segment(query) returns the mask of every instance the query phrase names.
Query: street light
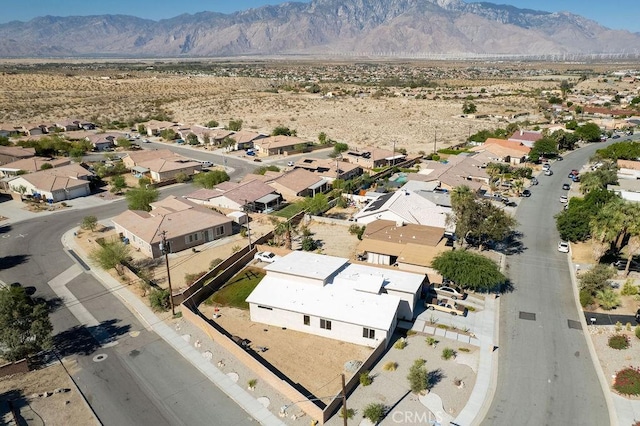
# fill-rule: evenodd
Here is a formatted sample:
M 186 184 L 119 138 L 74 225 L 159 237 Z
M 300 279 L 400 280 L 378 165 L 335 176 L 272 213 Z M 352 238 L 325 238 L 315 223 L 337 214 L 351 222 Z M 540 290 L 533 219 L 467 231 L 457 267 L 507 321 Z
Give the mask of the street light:
M 175 316 L 175 308 L 173 298 L 172 286 L 171 281 L 168 254 L 170 251 L 170 243 L 166 239 L 166 231 L 162 230 L 160 233 L 162 239 L 160 245 L 160 249 L 165 256 L 165 260 L 169 289 L 169 297 L 172 314 Z

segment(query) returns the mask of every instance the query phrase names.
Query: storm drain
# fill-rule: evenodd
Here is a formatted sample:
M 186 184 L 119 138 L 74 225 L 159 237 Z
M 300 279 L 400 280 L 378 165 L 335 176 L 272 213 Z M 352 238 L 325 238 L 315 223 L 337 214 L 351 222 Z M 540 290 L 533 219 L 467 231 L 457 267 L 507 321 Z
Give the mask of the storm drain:
M 568 320 L 568 327 L 571 329 L 582 330 L 581 322 L 573 320 Z
M 519 318 L 524 320 L 535 321 L 536 319 L 536 314 L 534 313 L 520 311 L 519 314 Z

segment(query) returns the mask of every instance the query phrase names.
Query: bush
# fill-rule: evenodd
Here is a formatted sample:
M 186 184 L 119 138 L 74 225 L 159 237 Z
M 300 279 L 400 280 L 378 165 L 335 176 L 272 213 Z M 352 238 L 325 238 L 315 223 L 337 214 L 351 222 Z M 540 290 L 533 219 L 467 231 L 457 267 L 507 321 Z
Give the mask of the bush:
M 616 334 L 618 335 L 614 335 L 609 338 L 608 343 L 609 347 L 619 350 L 626 349 L 628 348 L 630 344 L 628 336 L 620 334 Z
M 640 395 L 640 372 L 638 368 L 628 367 L 618 372 L 616 375 L 613 386 L 615 390 L 624 395 Z
M 367 418 L 371 423 L 376 424 L 384 417 L 385 407 L 383 404 L 377 403 L 371 403 L 364 408 L 363 413 L 363 417 Z
M 627 280 L 624 284 L 621 293 L 623 296 L 632 295 L 637 295 L 638 293 L 638 287 L 634 285 L 633 284 L 632 280 Z
M 313 251 L 317 249 L 318 247 L 317 243 L 312 237 L 306 236 L 304 238 L 303 236 L 301 243 L 301 247 L 303 251 Z
M 410 369 L 407 378 L 408 379 L 410 388 L 413 393 L 418 394 L 422 392 L 428 388 L 428 372 L 424 366 L 425 360 L 416 360 Z
M 455 357 L 456 353 L 452 348 L 444 348 L 441 355 L 442 359 L 447 360 L 451 359 L 451 358 Z
M 369 371 L 365 371 L 361 373 L 359 377 L 360 384 L 363 386 L 367 386 L 371 385 L 373 381 L 370 375 L 370 373 Z
M 427 337 L 426 339 L 426 343 L 430 346 L 434 346 L 439 342 L 433 337 Z
M 342 407 L 339 413 L 339 417 L 342 418 L 352 419 L 355 415 L 355 410 L 351 408 L 347 408 L 346 412 L 346 416 L 345 413 L 344 407 Z
M 581 290 L 586 290 L 593 296 L 595 296 L 597 292 L 607 289 L 607 280 L 613 277 L 615 273 L 614 269 L 609 266 L 601 264 L 598 264 L 592 269 L 583 273 L 579 278 Z
M 457 351 L 468 353 L 470 352 L 470 349 L 468 348 L 461 347 L 457 349 L 459 350 Z
M 600 291 L 596 294 L 596 298 L 597 298 L 600 305 L 604 310 L 610 310 L 620 305 L 620 296 L 611 289 L 605 289 Z
M 580 303 L 583 308 L 593 304 L 594 300 L 594 299 L 590 292 L 585 289 L 581 289 L 579 295 L 580 293 Z
M 150 305 L 154 311 L 165 312 L 169 310 L 171 306 L 169 298 L 170 296 L 168 290 L 162 290 L 154 289 L 149 296 Z
M 394 345 L 394 348 L 397 349 L 401 350 L 405 348 L 407 345 L 407 343 L 405 339 L 404 338 L 400 338 Z
M 189 273 L 185 274 L 184 281 L 185 279 L 185 285 L 190 286 L 194 283 L 201 277 L 206 274 L 206 270 L 201 272 L 193 273 Z
M 213 269 L 221 263 L 223 262 L 223 259 L 219 258 L 215 258 L 210 262 L 209 267 L 211 269 Z
M 394 371 L 397 369 L 398 365 L 398 363 L 397 362 L 389 361 L 383 365 L 383 370 L 388 371 Z

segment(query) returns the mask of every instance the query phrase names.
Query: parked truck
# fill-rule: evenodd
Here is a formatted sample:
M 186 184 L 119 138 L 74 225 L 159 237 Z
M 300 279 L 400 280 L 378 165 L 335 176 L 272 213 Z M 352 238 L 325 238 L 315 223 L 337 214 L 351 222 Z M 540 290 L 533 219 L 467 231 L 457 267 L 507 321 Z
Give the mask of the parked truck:
M 439 299 L 435 297 L 430 297 L 425 302 L 425 308 L 432 310 L 437 310 L 448 313 L 455 316 L 459 315 L 462 316 L 466 316 L 468 311 L 466 307 L 459 305 L 454 301 L 449 299 Z

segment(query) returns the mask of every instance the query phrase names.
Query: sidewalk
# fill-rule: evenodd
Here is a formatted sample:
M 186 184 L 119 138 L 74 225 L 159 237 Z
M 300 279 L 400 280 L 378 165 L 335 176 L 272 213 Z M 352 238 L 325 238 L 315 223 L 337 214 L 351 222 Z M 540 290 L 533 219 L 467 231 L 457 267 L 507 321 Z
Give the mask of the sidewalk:
M 121 298 L 128 308 L 145 324 L 146 328 L 153 331 L 170 345 L 209 379 L 258 422 L 265 426 L 281 426 L 285 424 L 259 402 L 230 378 L 219 370 L 188 342 L 156 316 L 153 311 L 108 273 L 100 269 L 91 269 L 90 273 L 103 284 L 107 290 Z M 62 242 L 65 247 L 72 250 L 82 258 L 86 260 L 88 256 L 76 242 L 73 228 L 63 235 Z

